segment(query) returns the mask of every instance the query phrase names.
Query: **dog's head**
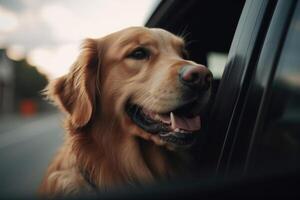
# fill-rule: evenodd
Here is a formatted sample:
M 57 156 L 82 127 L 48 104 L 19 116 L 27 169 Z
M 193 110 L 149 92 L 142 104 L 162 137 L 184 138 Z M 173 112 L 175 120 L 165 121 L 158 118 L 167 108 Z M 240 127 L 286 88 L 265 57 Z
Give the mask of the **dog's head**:
M 90 123 L 98 123 L 97 118 L 104 120 L 109 127 L 111 123 L 116 123 L 123 134 L 130 137 L 137 136 L 154 142 L 158 145 L 165 145 L 173 149 L 179 147 L 187 147 L 192 144 L 201 127 L 201 116 L 210 98 L 212 75 L 210 71 L 204 66 L 187 59 L 184 40 L 162 29 L 151 29 L 140 27 L 132 27 L 109 35 L 99 39 L 88 39 L 83 44 L 82 52 L 72 67 L 70 73 L 50 83 L 49 88 L 49 94 L 69 114 L 71 125 L 75 128 L 81 128 Z

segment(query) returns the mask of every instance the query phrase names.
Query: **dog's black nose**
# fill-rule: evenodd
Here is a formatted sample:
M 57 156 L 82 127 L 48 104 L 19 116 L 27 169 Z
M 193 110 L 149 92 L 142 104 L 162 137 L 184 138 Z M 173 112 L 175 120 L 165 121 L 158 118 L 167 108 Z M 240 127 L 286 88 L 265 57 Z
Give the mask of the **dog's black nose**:
M 187 65 L 183 67 L 182 67 L 179 72 L 179 79 L 181 82 L 183 84 L 189 87 L 192 87 L 205 90 L 209 89 L 210 85 L 211 87 L 212 78 L 212 74 L 208 68 L 202 65 Z

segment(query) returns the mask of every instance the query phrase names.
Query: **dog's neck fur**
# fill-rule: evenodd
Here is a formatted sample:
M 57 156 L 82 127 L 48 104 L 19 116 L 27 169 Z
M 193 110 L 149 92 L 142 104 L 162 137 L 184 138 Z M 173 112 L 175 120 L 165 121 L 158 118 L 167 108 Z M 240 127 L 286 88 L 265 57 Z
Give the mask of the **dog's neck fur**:
M 72 151 L 80 162 L 76 162 L 76 166 L 80 163 L 82 165 L 77 167 L 88 172 L 90 180 L 101 189 L 124 185 L 138 185 L 150 183 L 159 180 L 167 180 L 175 175 L 177 175 L 187 167 L 188 161 L 184 152 L 179 153 L 170 151 L 157 145 L 150 141 L 146 141 L 125 133 L 121 128 L 117 126 L 109 127 L 100 122 L 93 126 L 81 130 L 77 130 L 75 135 L 71 135 L 72 144 Z

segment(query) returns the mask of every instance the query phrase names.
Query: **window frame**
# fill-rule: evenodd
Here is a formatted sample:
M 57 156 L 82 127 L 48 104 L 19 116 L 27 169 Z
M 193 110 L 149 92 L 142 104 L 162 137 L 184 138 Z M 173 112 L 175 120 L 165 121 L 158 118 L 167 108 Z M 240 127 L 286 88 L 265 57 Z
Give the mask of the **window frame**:
M 227 129 L 221 156 L 218 164 L 217 173 L 229 177 L 233 175 L 237 176 L 241 176 L 247 173 L 250 164 L 252 149 L 254 143 L 264 123 L 264 119 L 270 99 L 269 98 L 269 91 L 274 75 L 279 57 L 289 25 L 295 4 L 296 1 L 279 1 L 275 3 L 273 1 L 265 11 L 266 17 L 262 20 L 265 20 L 260 28 L 261 30 L 261 36 L 255 41 L 257 46 L 253 53 L 249 59 L 250 60 L 246 70 L 249 70 L 248 78 L 242 80 L 245 85 L 236 101 L 237 101 L 231 116 L 231 120 Z M 237 63 L 230 65 L 230 58 L 228 67 L 239 68 Z M 239 50 L 233 53 L 241 53 Z M 231 77 L 238 76 L 233 74 L 232 73 Z M 271 14 L 270 10 L 274 11 Z
M 215 175 L 218 177 L 226 177 L 232 164 L 231 160 L 234 149 L 234 145 L 237 139 L 238 123 L 241 117 L 244 103 L 246 99 L 246 95 L 249 88 L 258 57 L 270 23 L 277 1 L 257 1 L 247 0 L 244 6 L 233 40 L 229 53 L 228 60 L 219 86 L 211 113 L 207 132 L 203 149 L 203 154 L 199 156 L 205 158 L 201 161 L 204 163 L 210 163 L 211 167 L 215 167 Z M 204 155 L 209 151 L 209 156 Z
M 271 101 L 271 92 L 274 79 L 282 52 L 293 17 L 297 3 L 300 3 L 296 0 L 291 1 L 279 1 L 278 5 L 276 9 L 264 44 L 260 58 L 258 62 L 257 69 L 253 83 L 252 91 L 250 91 L 252 94 L 260 97 L 260 101 L 257 104 L 258 113 L 254 123 L 248 150 L 246 160 L 244 167 L 244 173 L 247 173 L 252 166 L 253 156 L 255 150 L 254 146 L 260 138 L 259 137 L 263 132 L 263 127 L 264 127 L 267 114 Z M 251 102 L 249 101 L 246 106 L 251 107 Z M 248 97 L 251 99 L 251 96 Z

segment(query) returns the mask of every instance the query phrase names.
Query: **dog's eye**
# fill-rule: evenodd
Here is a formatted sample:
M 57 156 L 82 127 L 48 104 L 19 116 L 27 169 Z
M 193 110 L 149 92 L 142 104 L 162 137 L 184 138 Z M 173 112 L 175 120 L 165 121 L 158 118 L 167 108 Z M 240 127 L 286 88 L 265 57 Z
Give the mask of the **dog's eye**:
M 128 58 L 130 58 L 138 60 L 148 59 L 150 57 L 150 53 L 148 49 L 141 47 L 136 48 L 133 52 L 131 52 L 128 56 Z

